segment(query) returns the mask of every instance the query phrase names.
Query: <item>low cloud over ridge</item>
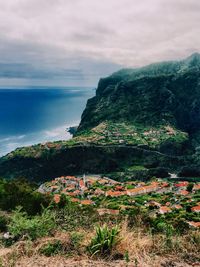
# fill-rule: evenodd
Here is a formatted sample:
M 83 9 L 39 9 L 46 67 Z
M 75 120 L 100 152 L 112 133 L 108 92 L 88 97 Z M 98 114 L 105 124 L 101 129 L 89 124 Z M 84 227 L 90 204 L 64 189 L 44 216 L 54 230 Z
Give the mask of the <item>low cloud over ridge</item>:
M 12 79 L 16 84 L 16 79 L 25 84 L 53 84 L 74 85 L 95 85 L 100 76 L 107 75 L 123 66 L 134 67 L 144 65 L 156 61 L 179 59 L 185 57 L 194 52 L 199 52 L 200 42 L 200 19 L 199 15 L 200 9 L 200 2 L 196 0 L 144 0 L 140 1 L 134 0 L 104 0 L 100 1 L 88 0 L 9 0 L 5 1 L 1 0 L 0 17 L 0 84 L 5 84 Z

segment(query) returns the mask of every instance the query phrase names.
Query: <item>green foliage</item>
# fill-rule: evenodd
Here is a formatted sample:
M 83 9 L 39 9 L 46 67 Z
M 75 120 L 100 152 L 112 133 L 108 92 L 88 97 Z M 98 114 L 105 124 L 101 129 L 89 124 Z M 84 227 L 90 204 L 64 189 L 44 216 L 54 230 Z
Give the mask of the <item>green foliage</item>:
M 92 207 L 85 206 L 81 207 L 76 204 L 77 203 L 68 202 L 64 208 L 56 211 L 56 222 L 58 226 L 60 229 L 68 231 L 72 231 L 78 228 L 82 227 L 86 227 L 87 228 L 92 227 L 92 225 L 98 221 L 98 217 L 95 209 Z
M 119 236 L 118 238 L 119 232 L 119 230 L 117 226 L 114 227 L 110 229 L 106 225 L 102 227 L 98 226 L 96 229 L 96 234 L 94 238 L 91 241 L 90 245 L 88 246 L 88 250 L 89 252 L 92 256 L 97 255 L 101 256 L 102 257 L 106 257 L 110 255 L 111 255 L 112 251 L 116 245 L 119 241 Z
M 84 237 L 85 236 L 81 233 L 77 232 L 72 232 L 70 235 L 70 243 L 71 249 L 73 249 L 78 250 Z
M 0 215 L 0 232 L 5 232 L 7 230 L 8 218 L 6 216 L 2 215 Z
M 28 214 L 33 215 L 39 212 L 41 212 L 42 208 L 43 207 L 47 207 L 52 199 L 50 197 L 40 193 L 36 191 L 37 187 L 37 185 L 31 183 L 24 179 L 8 180 L 0 179 L 0 209 L 10 211 L 14 209 L 14 208 L 18 206 L 22 206 L 23 208 Z
M 48 257 L 58 255 L 56 254 L 61 254 L 63 248 L 62 244 L 60 240 L 57 240 L 53 242 L 49 242 L 41 247 L 39 251 L 40 253 L 41 254 L 42 254 Z
M 189 183 L 187 187 L 187 191 L 192 192 L 194 184 L 195 183 Z
M 51 234 L 52 230 L 54 230 L 56 227 L 54 213 L 51 211 L 47 209 L 43 210 L 42 214 L 33 217 L 29 217 L 26 212 L 23 212 L 21 207 L 18 207 L 13 213 L 10 219 L 10 222 L 8 226 L 8 231 L 14 236 L 18 239 L 24 237 L 32 239 L 30 240 L 35 240 L 36 238 L 45 236 Z
M 128 251 L 125 251 L 124 258 L 124 259 L 126 262 L 127 263 L 131 262 L 130 261 L 129 255 Z

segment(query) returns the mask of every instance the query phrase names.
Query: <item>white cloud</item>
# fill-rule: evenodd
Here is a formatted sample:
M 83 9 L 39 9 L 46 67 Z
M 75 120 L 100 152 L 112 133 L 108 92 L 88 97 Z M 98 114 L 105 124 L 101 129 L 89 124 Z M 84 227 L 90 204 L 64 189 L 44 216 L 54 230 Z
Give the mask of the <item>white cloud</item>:
M 29 64 L 36 69 L 53 72 L 54 68 L 59 72 L 76 69 L 82 73 L 81 81 L 90 84 L 95 84 L 100 76 L 108 74 L 122 66 L 139 66 L 155 61 L 181 58 L 200 50 L 200 2 L 196 0 L 118 0 L 8 0 L 0 0 L 1 7 L 0 12 L 0 62 L 19 63 Z M 67 82 L 69 76 L 63 77 L 63 82 Z

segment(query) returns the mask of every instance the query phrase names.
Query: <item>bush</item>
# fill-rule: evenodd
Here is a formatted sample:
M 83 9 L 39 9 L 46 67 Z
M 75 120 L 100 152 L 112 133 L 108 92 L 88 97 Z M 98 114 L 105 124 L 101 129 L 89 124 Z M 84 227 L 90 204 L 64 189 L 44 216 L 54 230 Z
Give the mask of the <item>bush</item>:
M 110 229 L 106 226 L 100 227 L 100 226 L 96 228 L 96 234 L 94 238 L 91 241 L 90 245 L 88 246 L 88 250 L 89 252 L 92 256 L 97 255 L 104 257 L 111 255 L 113 249 L 117 244 L 119 241 L 118 234 L 119 236 L 119 230 L 117 226 L 114 227 Z
M 52 242 L 49 242 L 40 248 L 39 252 L 44 255 L 48 257 L 56 255 L 61 253 L 63 249 L 62 243 L 58 240 L 55 241 L 51 243 Z
M 86 228 L 90 227 L 99 220 L 96 210 L 92 207 L 85 206 L 81 207 L 79 206 L 75 203 L 70 202 L 66 204 L 66 206 L 62 209 L 57 209 L 56 212 L 57 212 L 56 217 L 56 221 L 59 226 L 60 229 L 68 231 L 72 231 L 77 229 L 78 228 L 83 227 L 81 228 Z
M 11 215 L 11 220 L 8 226 L 8 231 L 14 236 L 18 239 L 24 237 L 31 238 L 29 239 L 33 240 L 39 237 L 45 236 L 51 233 L 51 232 L 56 226 L 55 222 L 54 213 L 53 212 L 48 210 L 49 209 L 43 210 L 42 215 L 38 215 L 33 217 L 29 217 L 26 212 L 23 212 L 21 207 L 18 207 L 13 213 L 12 217 Z
M 0 216 L 0 232 L 4 232 L 8 230 L 7 229 L 8 220 L 5 216 L 1 215 Z
M 22 206 L 25 211 L 30 215 L 34 215 L 41 212 L 42 211 L 42 207 L 48 207 L 51 201 L 51 196 L 39 193 L 40 192 L 34 191 L 37 189 L 37 185 L 31 183 L 23 179 L 9 180 L 0 179 L 0 209 L 8 211 L 10 211 L 14 209 L 18 206 Z

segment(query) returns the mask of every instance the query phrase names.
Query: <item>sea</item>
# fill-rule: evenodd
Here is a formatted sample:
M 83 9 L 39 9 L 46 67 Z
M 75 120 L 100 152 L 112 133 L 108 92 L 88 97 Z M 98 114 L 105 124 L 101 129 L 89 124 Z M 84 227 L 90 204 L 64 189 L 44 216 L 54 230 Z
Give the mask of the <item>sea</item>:
M 82 113 L 86 105 L 88 99 L 95 95 L 95 91 L 93 88 L 69 87 L 29 87 L 25 88 L 0 88 L 0 157 L 19 147 L 26 146 L 49 141 L 64 140 L 70 139 L 71 135 L 67 132 L 67 128 L 71 126 L 77 126 L 80 121 Z

